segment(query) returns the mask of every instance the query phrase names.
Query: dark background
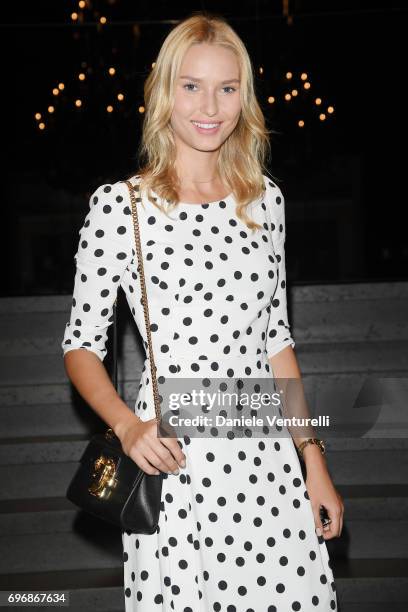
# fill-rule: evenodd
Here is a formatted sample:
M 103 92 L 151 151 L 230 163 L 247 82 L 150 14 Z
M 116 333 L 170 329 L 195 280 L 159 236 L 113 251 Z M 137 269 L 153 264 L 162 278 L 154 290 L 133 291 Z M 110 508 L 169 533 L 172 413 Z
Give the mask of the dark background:
M 115 0 L 93 1 L 82 12 L 75 1 L 10 2 L 2 7 L 3 135 L 2 220 L 3 296 L 71 293 L 73 286 L 74 256 L 90 193 L 101 183 L 117 181 L 138 167 L 136 156 L 143 116 L 143 83 L 170 28 L 195 10 L 214 11 L 226 17 L 247 46 L 254 67 L 257 93 L 271 134 L 272 158 L 269 168 L 285 195 L 287 222 L 287 271 L 289 284 L 406 280 L 408 255 L 405 185 L 406 53 L 407 10 L 403 2 L 289 2 L 290 20 L 283 13 L 283 2 L 262 0 L 254 1 L 183 2 Z M 287 102 L 283 94 L 296 88 L 300 95 Z M 334 112 L 321 121 L 318 114 L 332 105 Z M 305 91 L 300 75 L 304 72 L 312 87 Z M 51 92 L 60 82 L 66 85 L 57 97 Z M 46 129 L 40 130 L 34 113 L 40 113 Z M 110 66 L 116 67 L 115 76 L 107 74 Z M 108 18 L 105 26 L 99 23 L 100 15 Z M 79 19 L 73 22 L 71 12 L 78 11 Z M 82 108 L 75 107 L 75 99 L 82 99 Z M 80 71 L 86 74 L 85 82 L 78 79 Z M 115 108 L 111 114 L 105 110 L 110 103 Z M 275 104 L 268 103 L 268 96 L 275 96 Z M 123 93 L 124 101 L 118 102 L 117 93 Z M 55 107 L 54 114 L 47 111 L 49 104 Z M 290 82 L 284 75 L 294 73 Z M 301 118 L 306 126 L 297 126 Z M 320 97 L 321 107 L 314 103 Z

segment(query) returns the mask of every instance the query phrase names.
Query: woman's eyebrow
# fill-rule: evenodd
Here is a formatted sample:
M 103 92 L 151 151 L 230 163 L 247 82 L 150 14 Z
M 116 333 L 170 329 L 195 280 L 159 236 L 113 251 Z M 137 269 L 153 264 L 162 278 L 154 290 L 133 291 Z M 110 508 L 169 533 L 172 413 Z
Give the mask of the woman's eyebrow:
M 182 79 L 187 79 L 195 81 L 202 81 L 202 79 L 194 77 L 188 75 L 185 75 L 178 77 Z M 230 80 L 225 80 L 220 83 L 225 84 L 235 82 L 240 83 L 240 80 L 238 79 L 228 79 Z

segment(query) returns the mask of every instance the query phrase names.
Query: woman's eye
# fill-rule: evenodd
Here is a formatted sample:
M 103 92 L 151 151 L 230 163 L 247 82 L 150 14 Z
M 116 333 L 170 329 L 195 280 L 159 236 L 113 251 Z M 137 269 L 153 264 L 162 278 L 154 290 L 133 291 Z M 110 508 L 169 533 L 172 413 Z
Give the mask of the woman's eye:
M 184 88 L 197 87 L 197 84 L 193 83 L 187 83 L 183 86 Z M 232 90 L 231 93 L 235 92 L 236 90 L 237 89 L 231 86 L 226 86 L 222 89 L 227 90 Z M 194 91 L 191 89 L 187 89 L 187 91 Z M 229 93 L 231 92 L 226 92 Z

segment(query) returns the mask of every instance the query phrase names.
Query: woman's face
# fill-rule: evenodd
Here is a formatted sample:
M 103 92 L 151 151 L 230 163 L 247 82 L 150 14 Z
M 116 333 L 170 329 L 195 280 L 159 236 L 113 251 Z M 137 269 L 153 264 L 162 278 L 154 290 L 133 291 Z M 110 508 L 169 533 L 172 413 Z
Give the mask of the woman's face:
M 241 113 L 239 70 L 238 60 L 233 52 L 221 46 L 203 43 L 192 45 L 185 54 L 177 81 L 175 85 L 175 96 L 173 109 L 170 122 L 174 132 L 176 143 L 178 139 L 188 146 L 201 151 L 213 151 L 219 149 L 232 132 L 237 124 Z M 209 128 L 197 126 L 194 122 L 203 123 L 214 127 Z

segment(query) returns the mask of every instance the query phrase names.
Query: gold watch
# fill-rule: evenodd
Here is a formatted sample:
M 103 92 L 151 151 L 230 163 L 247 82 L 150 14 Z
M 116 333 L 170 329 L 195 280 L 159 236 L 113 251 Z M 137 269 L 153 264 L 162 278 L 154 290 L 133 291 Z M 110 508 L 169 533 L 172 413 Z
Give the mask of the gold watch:
M 303 450 L 307 444 L 314 444 L 318 446 L 322 454 L 325 454 L 326 450 L 323 440 L 316 438 L 308 438 L 301 443 L 297 449 L 302 459 L 303 459 Z

